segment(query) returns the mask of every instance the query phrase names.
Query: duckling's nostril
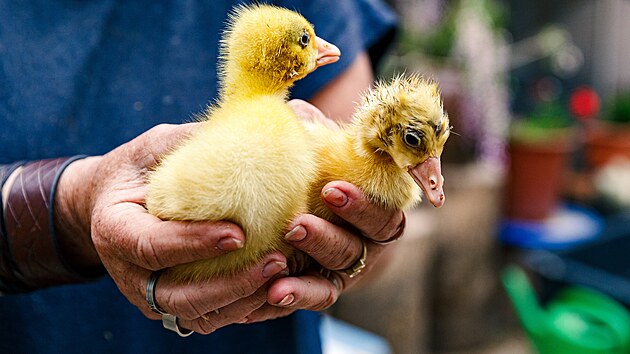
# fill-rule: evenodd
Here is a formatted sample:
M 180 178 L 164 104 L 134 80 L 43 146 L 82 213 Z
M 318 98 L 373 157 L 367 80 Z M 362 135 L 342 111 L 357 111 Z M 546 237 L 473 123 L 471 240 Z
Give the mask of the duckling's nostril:
M 429 182 L 430 182 L 430 187 L 433 189 L 431 190 L 436 190 L 437 188 L 437 183 L 436 179 L 432 177 Z

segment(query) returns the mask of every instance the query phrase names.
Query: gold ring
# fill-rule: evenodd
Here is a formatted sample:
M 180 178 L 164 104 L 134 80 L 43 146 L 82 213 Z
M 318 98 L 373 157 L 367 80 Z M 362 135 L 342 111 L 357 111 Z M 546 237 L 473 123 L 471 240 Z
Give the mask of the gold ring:
M 366 266 L 367 251 L 367 247 L 366 244 L 362 238 L 361 237 L 362 249 L 362 253 L 359 259 L 350 267 L 344 270 L 345 273 L 351 278 L 353 278 L 357 276 Z

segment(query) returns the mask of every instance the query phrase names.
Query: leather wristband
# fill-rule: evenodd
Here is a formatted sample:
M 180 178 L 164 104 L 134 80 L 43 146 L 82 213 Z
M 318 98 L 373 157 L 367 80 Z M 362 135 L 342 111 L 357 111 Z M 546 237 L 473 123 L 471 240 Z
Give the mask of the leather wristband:
M 12 270 L 15 269 L 15 265 L 9 250 L 4 218 L 2 216 L 4 215 L 3 208 L 2 188 L 9 177 L 14 171 L 25 163 L 25 160 L 7 165 L 0 165 L 0 291 L 12 293 L 23 290 L 22 282 Z
M 64 169 L 72 162 L 85 156 L 69 157 L 28 162 L 21 167 L 8 191 L 6 207 L 3 211 L 4 231 L 4 243 L 0 245 L 2 249 L 3 265 L 9 264 L 10 268 L 2 267 L 0 274 L 6 292 L 21 292 L 50 286 L 87 281 L 101 274 L 90 273 L 85 275 L 70 265 L 64 258 L 58 242 L 54 224 L 54 200 L 57 182 Z

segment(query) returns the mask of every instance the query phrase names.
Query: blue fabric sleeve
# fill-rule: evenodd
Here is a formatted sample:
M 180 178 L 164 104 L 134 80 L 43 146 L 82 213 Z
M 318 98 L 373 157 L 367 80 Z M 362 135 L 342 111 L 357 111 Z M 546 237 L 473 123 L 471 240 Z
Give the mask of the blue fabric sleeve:
M 192 120 L 193 115 L 203 110 L 217 95 L 216 70 L 218 42 L 228 10 L 242 1 L 173 0 L 151 1 L 94 0 L 81 2 L 40 0 L 24 1 L 0 0 L 0 164 L 82 154 L 93 155 L 106 153 L 160 123 L 180 123 Z M 236 353 L 286 353 L 313 354 L 322 352 L 318 331 L 319 313 L 299 312 L 289 317 L 257 324 L 228 326 L 208 336 L 196 335 L 183 339 L 164 330 L 159 322 L 147 319 L 121 294 L 112 280 L 106 277 L 94 283 L 56 287 L 25 294 L 0 296 L 0 353 L 185 353 L 189 352 Z M 274 3 L 298 10 L 314 23 L 317 34 L 341 47 L 342 55 L 340 62 L 319 69 L 297 84 L 293 92 L 295 97 L 308 98 L 344 71 L 360 51 L 367 51 L 377 60 L 380 44 L 395 27 L 395 15 L 378 0 L 279 0 Z

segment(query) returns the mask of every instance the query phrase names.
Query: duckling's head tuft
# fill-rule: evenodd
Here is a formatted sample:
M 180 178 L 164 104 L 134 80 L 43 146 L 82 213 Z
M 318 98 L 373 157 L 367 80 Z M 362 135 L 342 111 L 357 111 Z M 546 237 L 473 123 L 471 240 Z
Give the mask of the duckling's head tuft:
M 380 154 L 387 158 L 391 158 L 398 167 L 409 172 L 433 204 L 441 207 L 444 198 L 442 190 L 443 179 L 441 173 L 440 158 L 445 144 L 450 134 L 450 126 L 448 116 L 444 110 L 437 83 L 415 74 L 412 75 L 401 75 L 388 82 L 380 82 L 364 95 L 356 114 L 356 121 L 360 148 L 376 154 Z

